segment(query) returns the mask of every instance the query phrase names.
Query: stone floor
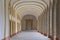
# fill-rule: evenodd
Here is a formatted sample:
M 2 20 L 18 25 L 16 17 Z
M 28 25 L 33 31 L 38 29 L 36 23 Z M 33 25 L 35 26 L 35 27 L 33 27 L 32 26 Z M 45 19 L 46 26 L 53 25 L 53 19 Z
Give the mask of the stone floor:
M 10 40 L 50 40 L 50 39 L 41 34 L 36 31 L 22 31 L 22 32 L 11 38 Z

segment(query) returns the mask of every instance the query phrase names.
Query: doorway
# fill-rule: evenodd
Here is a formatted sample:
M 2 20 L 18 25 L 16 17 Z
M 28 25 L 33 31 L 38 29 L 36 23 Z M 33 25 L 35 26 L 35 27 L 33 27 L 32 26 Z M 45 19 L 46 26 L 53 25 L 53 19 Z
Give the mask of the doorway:
M 26 19 L 26 30 L 32 30 L 33 28 L 33 19 Z

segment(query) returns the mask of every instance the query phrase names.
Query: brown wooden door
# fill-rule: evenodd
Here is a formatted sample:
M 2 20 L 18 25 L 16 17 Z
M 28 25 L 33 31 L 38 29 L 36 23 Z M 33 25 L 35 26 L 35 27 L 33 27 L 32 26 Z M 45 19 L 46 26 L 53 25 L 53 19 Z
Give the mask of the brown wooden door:
M 33 28 L 33 20 L 31 19 L 26 19 L 26 30 L 32 30 Z

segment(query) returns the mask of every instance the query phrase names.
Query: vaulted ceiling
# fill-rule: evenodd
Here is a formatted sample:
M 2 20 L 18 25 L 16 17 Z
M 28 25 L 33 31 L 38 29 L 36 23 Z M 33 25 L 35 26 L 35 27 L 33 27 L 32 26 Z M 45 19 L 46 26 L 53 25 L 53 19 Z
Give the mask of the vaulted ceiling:
M 29 14 L 27 15 L 33 15 L 37 18 L 39 18 L 37 17 L 43 13 L 43 12 L 47 10 L 47 7 L 49 7 L 49 0 L 12 0 L 12 2 L 11 2 L 13 6 L 13 9 L 16 11 L 14 12 L 20 14 L 21 18 L 25 15 Z

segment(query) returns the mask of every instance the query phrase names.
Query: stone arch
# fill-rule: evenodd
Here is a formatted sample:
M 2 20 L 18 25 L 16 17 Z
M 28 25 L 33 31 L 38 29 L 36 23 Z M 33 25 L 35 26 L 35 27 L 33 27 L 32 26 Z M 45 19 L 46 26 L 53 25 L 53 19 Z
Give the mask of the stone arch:
M 22 18 L 21 23 L 22 23 L 21 27 L 22 25 L 22 30 L 26 30 L 26 24 L 25 20 L 28 19 L 32 19 L 33 21 L 33 29 L 31 30 L 36 30 L 37 28 L 37 20 L 35 16 L 33 15 L 24 15 Z

